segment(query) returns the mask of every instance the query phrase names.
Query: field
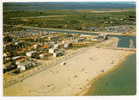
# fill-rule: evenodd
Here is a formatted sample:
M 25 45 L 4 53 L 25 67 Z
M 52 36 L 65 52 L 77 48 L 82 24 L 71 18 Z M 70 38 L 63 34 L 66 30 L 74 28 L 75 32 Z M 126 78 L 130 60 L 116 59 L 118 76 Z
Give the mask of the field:
M 135 9 L 130 9 L 122 10 L 120 9 L 114 10 L 110 9 L 112 10 L 96 10 L 56 10 L 38 11 L 6 11 L 6 10 L 3 12 L 4 16 L 4 31 L 15 31 L 22 30 L 24 29 L 20 26 L 29 26 L 45 28 L 54 28 L 67 29 L 82 30 L 101 31 L 105 31 L 106 29 L 106 27 L 110 27 L 122 25 L 128 25 L 135 26 L 136 22 L 135 24 L 136 17 L 135 16 L 136 14 Z M 15 25 L 19 27 L 17 27 L 9 26 L 10 25 Z M 133 28 L 131 27 L 131 29 L 135 29 Z

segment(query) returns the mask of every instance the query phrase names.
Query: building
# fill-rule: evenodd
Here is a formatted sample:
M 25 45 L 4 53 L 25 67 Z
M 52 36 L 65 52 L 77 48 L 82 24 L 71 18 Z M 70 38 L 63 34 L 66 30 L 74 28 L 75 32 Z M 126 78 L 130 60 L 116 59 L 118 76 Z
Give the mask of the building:
M 22 58 L 21 56 L 16 56 L 11 58 L 13 59 L 11 60 L 16 60 Z
M 11 70 L 16 69 L 16 65 L 12 62 L 9 62 L 4 64 L 4 68 L 3 69 L 4 73 Z
M 49 51 L 49 53 L 56 53 L 54 52 L 58 51 L 58 49 L 52 48 L 50 48 Z
M 39 57 L 40 58 L 44 58 L 45 55 L 44 54 L 40 54 Z
M 54 47 L 52 48 L 56 49 L 59 48 L 59 44 L 54 44 Z
M 25 65 L 19 65 L 18 64 L 17 69 L 19 69 L 20 72 L 22 72 L 26 70 L 26 69 Z
M 38 45 L 36 44 L 34 44 L 33 47 L 35 49 L 37 49 Z
M 29 51 L 31 52 L 27 52 L 26 54 L 27 55 L 25 56 L 32 57 L 33 53 L 36 53 L 36 51 Z
M 66 49 L 72 46 L 72 43 L 65 43 L 64 46 L 65 50 Z
M 24 61 L 24 62 L 17 64 L 17 69 L 20 71 L 18 72 L 22 72 L 33 67 L 37 65 L 38 64 L 34 61 Z
M 99 34 L 97 38 L 99 39 L 106 40 L 108 39 L 108 34 Z
M 64 55 L 64 51 L 63 50 L 59 50 L 59 51 L 53 53 L 53 57 L 63 56 Z
M 49 45 L 47 44 L 43 46 L 44 49 L 48 49 L 49 47 Z
M 6 62 L 6 61 L 10 60 L 10 56 L 9 58 L 7 53 L 3 53 L 3 60 L 5 64 Z
M 51 55 L 52 54 L 46 53 L 40 53 L 39 56 L 40 60 L 41 58 L 45 58 Z
M 27 59 L 24 57 L 19 57 L 21 58 L 16 59 L 15 64 L 17 65 L 25 61 Z

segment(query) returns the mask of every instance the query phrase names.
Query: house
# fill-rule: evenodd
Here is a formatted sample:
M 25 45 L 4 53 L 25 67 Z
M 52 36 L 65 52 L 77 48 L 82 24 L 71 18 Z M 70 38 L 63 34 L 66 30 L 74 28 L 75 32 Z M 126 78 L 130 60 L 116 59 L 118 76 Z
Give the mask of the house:
M 56 49 L 59 48 L 59 44 L 54 44 L 54 47 L 52 48 Z
M 42 47 L 45 49 L 49 48 L 49 47 L 47 44 Z
M 39 56 L 40 58 L 44 58 L 45 55 L 44 54 L 40 54 Z
M 41 58 L 45 58 L 51 55 L 52 54 L 46 53 L 40 53 L 39 56 L 40 60 Z
M 16 69 L 16 64 L 15 66 L 14 62 L 8 62 L 4 64 L 4 69 L 3 67 L 4 72 L 9 71 L 15 69 Z
M 38 45 L 36 44 L 34 44 L 33 47 L 35 49 L 37 49 Z
M 25 65 L 19 65 L 18 64 L 17 69 L 19 69 L 20 72 L 22 72 L 26 70 L 26 69 Z
M 20 43 L 16 42 L 15 41 L 15 45 L 18 45 Z
M 16 60 L 21 58 L 21 56 L 16 56 L 11 58 L 13 59 L 11 60 Z
M 8 56 L 7 53 L 3 53 L 3 57 L 4 61 L 6 61 Z
M 32 53 L 36 53 L 36 51 L 29 51 L 31 52 L 27 52 L 26 55 L 26 56 L 30 57 L 34 54 Z
M 99 34 L 97 38 L 99 39 L 106 40 L 108 39 L 108 35 L 106 34 Z
M 72 46 L 72 43 L 65 43 L 64 45 L 64 49 L 65 47 L 66 49 Z
M 3 60 L 5 64 L 6 62 L 11 60 L 11 57 L 4 57 Z
M 54 52 L 58 51 L 58 49 L 52 48 L 50 48 L 49 51 L 49 53 L 56 53 Z
M 62 50 L 58 50 L 60 51 L 57 51 L 53 53 L 53 57 L 63 56 L 64 55 L 64 51 Z
M 20 62 L 17 66 L 17 69 L 21 72 L 22 72 L 33 67 L 37 65 L 37 63 L 32 61 L 25 61 L 21 63 Z
M 99 39 L 95 38 L 90 39 L 93 41 L 99 41 L 97 40 Z
M 24 57 L 19 57 L 21 58 L 16 59 L 15 64 L 17 65 L 25 61 L 27 59 Z

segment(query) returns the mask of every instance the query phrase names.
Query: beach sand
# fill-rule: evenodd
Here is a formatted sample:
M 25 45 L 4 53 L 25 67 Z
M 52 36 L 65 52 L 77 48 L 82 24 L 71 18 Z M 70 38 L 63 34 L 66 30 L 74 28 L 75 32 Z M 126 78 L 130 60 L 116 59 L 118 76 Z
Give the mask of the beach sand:
M 89 48 L 80 54 L 73 57 L 65 61 L 66 64 L 64 65 L 59 64 L 55 66 L 30 77 L 18 83 L 13 85 L 6 88 L 4 88 L 4 95 L 7 96 L 70 96 L 79 95 L 81 92 L 83 96 L 83 91 L 87 90 L 91 85 L 93 83 L 91 83 L 94 78 L 94 81 L 96 77 L 101 74 L 107 72 L 113 68 L 122 61 L 130 54 L 133 52 L 128 51 L 116 50 L 112 49 L 100 48 L 93 47 L 89 47 Z

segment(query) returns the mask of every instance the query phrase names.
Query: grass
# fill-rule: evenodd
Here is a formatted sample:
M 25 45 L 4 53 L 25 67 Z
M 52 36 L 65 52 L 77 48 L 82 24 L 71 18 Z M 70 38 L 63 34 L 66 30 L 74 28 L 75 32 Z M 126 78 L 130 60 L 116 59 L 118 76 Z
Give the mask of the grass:
M 124 11 L 120 12 L 115 12 L 95 13 L 89 11 L 85 11 L 69 10 L 49 10 L 47 11 L 23 11 L 25 12 L 17 11 L 4 11 L 3 16 L 4 14 L 4 24 L 9 25 L 19 25 L 32 26 L 46 28 L 57 28 L 66 29 L 85 30 L 91 30 L 88 28 L 93 27 L 100 28 L 100 29 L 108 26 L 127 25 L 135 25 L 135 18 L 136 14 L 135 10 Z M 7 28 L 7 31 L 14 30 L 23 30 L 20 27 L 16 29 L 13 27 L 4 26 L 4 30 L 5 32 Z M 44 17 L 39 17 L 39 16 L 43 16 Z M 123 20 L 120 20 L 121 19 Z

